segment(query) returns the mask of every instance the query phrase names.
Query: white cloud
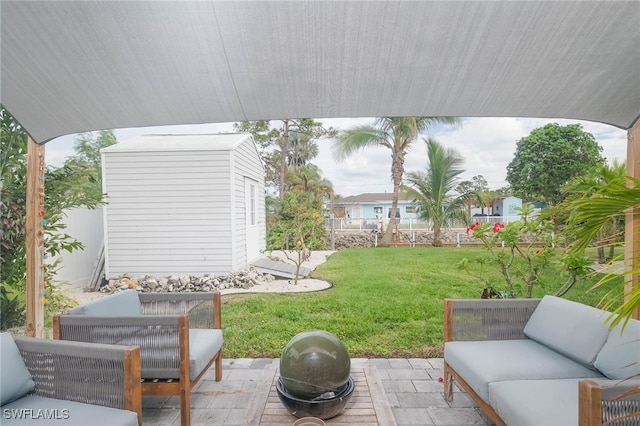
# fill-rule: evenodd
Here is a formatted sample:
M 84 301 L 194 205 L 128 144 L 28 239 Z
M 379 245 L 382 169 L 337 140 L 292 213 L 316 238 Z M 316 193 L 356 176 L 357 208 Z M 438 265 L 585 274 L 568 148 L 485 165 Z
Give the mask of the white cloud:
M 491 188 L 496 189 L 506 185 L 506 167 L 513 158 L 517 141 L 526 136 L 534 129 L 551 122 L 562 124 L 581 123 L 584 130 L 594 135 L 599 145 L 603 147 L 603 155 L 610 161 L 617 158 L 623 162 L 626 158 L 626 131 L 604 124 L 575 120 L 512 118 L 465 118 L 459 128 L 436 127 L 428 134 L 446 147 L 456 149 L 466 159 L 463 166 L 466 171 L 462 176 L 462 180 L 469 180 L 476 175 L 483 175 Z M 392 192 L 390 173 L 391 161 L 389 150 L 382 148 L 363 150 L 340 162 L 334 160 L 331 153 L 332 140 L 321 140 L 319 144 L 319 155 L 313 162 L 321 168 L 324 177 L 332 182 L 337 193 L 343 196 L 354 195 L 366 192 Z M 232 123 L 174 126 L 115 130 L 119 142 L 144 134 L 153 133 L 169 134 L 174 133 L 212 133 L 233 131 Z M 73 154 L 73 136 L 65 136 L 52 141 L 45 146 L 47 164 L 61 165 L 66 157 Z M 408 155 L 405 164 L 406 171 L 423 169 L 426 165 L 426 146 L 418 140 Z M 321 119 L 326 126 L 331 126 L 339 130 L 373 122 L 372 118 Z

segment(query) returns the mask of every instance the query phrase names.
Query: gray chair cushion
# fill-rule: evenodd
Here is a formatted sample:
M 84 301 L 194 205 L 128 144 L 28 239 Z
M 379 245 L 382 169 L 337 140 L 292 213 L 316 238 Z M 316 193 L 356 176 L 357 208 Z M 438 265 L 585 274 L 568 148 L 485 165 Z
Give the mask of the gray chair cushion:
M 609 329 L 605 322 L 609 313 L 589 306 L 552 296 L 545 296 L 534 311 L 524 329 L 524 334 L 531 339 L 548 347 L 586 366 L 592 367 L 598 353 L 603 346 L 609 333 Z
M 522 340 L 455 342 L 446 342 L 444 354 L 445 360 L 471 387 L 484 401 L 489 402 L 488 384 L 492 382 L 524 379 L 531 380 L 544 379 L 587 378 L 604 377 L 598 372 L 588 368 L 534 341 L 527 339 Z
M 222 331 L 218 329 L 191 329 L 190 332 L 190 378 L 193 380 L 204 369 L 214 356 L 222 347 L 223 341 Z
M 8 333 L 0 333 L 0 405 L 4 405 L 24 396 L 35 388 L 35 384 L 30 373 L 27 368 L 16 344 L 12 336 Z
M 507 425 L 530 426 L 563 426 L 578 425 L 578 383 L 580 379 L 562 379 L 560 380 L 529 380 L 496 382 L 489 384 L 489 403 Z
M 132 289 L 112 294 L 106 296 L 83 304 L 69 310 L 67 314 L 76 315 L 107 316 L 122 316 L 143 315 L 143 310 L 136 290 Z
M 169 336 L 157 335 L 154 343 L 158 346 L 145 346 L 143 342 L 133 335 L 119 341 L 118 345 L 134 345 L 141 346 L 142 358 L 142 379 L 179 379 L 179 361 L 177 357 L 177 343 Z M 190 379 L 194 379 L 208 364 L 222 347 L 223 341 L 222 331 L 218 329 L 189 329 L 189 337 Z
M 622 332 L 623 323 L 618 324 L 610 333 L 605 344 L 599 353 L 594 364 L 595 367 L 606 376 L 611 379 L 625 379 L 634 376 L 640 376 L 640 321 L 631 318 Z
M 63 426 L 103 426 L 107 424 L 111 426 L 138 426 L 138 417 L 136 412 L 107 407 L 30 395 L 2 407 L 2 426 L 20 425 L 25 426 L 48 426 L 52 425 Z M 23 413 L 23 418 L 19 419 L 11 413 Z

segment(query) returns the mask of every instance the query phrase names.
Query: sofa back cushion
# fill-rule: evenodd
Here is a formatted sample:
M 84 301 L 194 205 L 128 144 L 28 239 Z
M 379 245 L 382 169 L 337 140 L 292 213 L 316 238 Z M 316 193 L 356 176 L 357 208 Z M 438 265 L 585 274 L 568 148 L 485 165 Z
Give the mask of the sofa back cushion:
M 598 354 L 594 364 L 597 369 L 610 379 L 616 379 L 620 380 L 635 376 L 640 376 L 640 320 L 630 319 L 622 331 L 624 320 L 611 330 L 606 342 L 601 350 Z
M 593 368 L 593 362 L 606 341 L 609 331 L 608 326 L 605 322 L 609 314 L 608 312 L 585 305 L 553 296 L 545 296 L 534 311 L 524 329 L 524 334 L 531 339 L 552 349 L 585 366 Z
M 83 304 L 69 310 L 67 314 L 76 315 L 107 316 L 125 316 L 142 315 L 143 311 L 137 291 L 133 289 L 130 289 L 109 295 Z
M 30 392 L 35 388 L 35 384 L 30 373 L 27 368 L 16 344 L 12 336 L 8 333 L 0 333 L 0 405 L 4 405 L 20 398 Z

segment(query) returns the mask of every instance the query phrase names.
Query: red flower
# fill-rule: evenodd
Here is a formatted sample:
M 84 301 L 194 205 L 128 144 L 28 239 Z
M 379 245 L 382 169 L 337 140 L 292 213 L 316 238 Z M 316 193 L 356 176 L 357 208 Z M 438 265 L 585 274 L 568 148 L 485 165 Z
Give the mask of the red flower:
M 438 380 L 440 382 L 444 382 L 444 378 L 443 377 L 439 377 Z
M 467 228 L 466 232 L 467 234 L 471 231 L 475 230 L 478 227 L 482 225 L 478 222 L 476 222 L 471 225 L 471 226 Z
M 504 229 L 505 226 L 503 224 L 499 223 L 495 223 L 494 227 L 493 228 L 493 232 L 496 233 L 503 229 Z

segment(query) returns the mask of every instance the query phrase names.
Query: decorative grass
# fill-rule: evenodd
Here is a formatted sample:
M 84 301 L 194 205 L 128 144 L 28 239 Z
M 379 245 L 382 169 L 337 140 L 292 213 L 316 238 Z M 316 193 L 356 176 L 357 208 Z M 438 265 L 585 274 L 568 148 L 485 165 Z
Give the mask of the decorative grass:
M 279 358 L 286 343 L 297 333 L 308 330 L 319 329 L 329 331 L 341 339 L 352 357 L 441 357 L 443 345 L 443 298 L 480 298 L 484 284 L 456 266 L 463 257 L 471 258 L 485 255 L 483 248 L 377 248 L 342 250 L 334 254 L 314 271 L 312 277 L 332 282 L 333 288 L 324 291 L 312 293 L 225 295 L 223 299 L 224 356 L 233 358 L 250 357 Z M 618 294 L 622 294 L 621 278 L 593 291 L 587 291 L 597 280 L 597 276 L 577 282 L 564 298 L 595 306 L 608 290 L 613 289 Z M 559 262 L 536 285 L 534 297 L 556 293 L 566 278 L 562 266 Z M 498 271 L 491 271 L 496 283 L 501 281 L 501 276 Z

